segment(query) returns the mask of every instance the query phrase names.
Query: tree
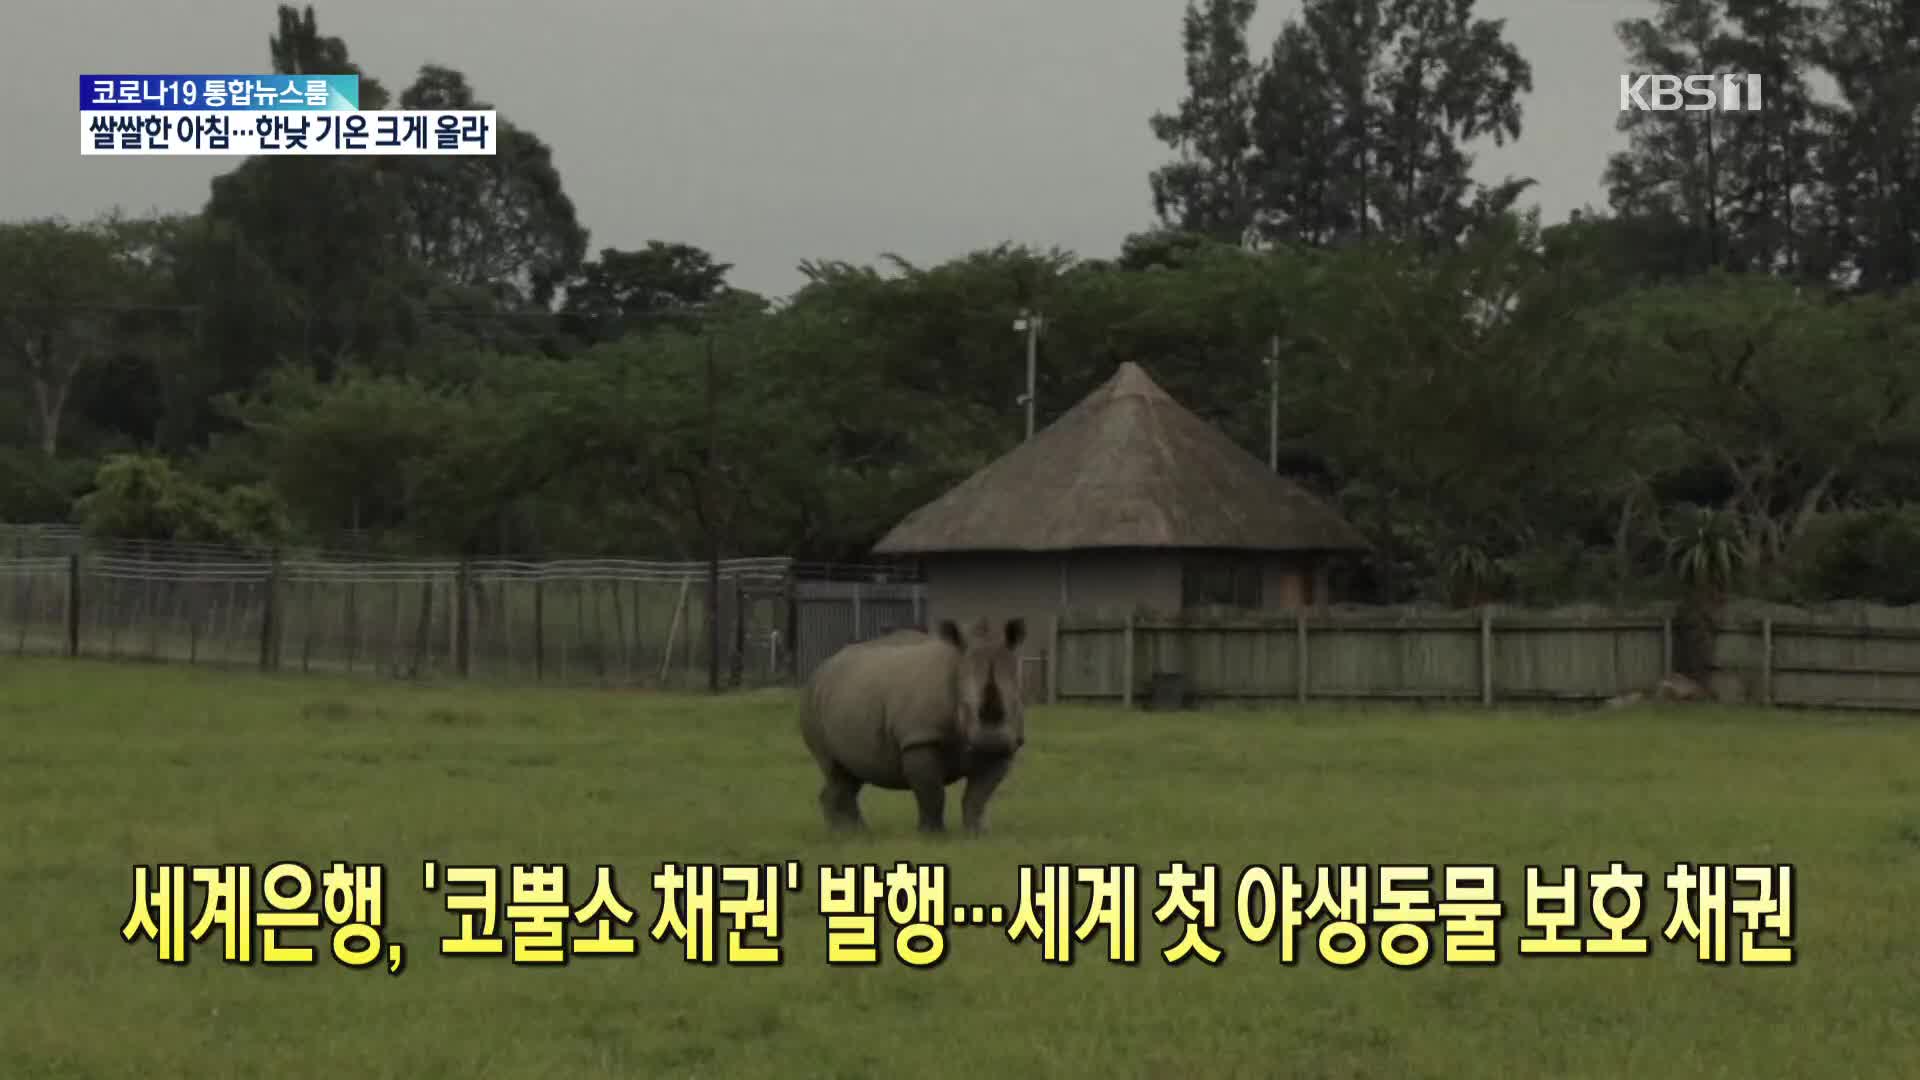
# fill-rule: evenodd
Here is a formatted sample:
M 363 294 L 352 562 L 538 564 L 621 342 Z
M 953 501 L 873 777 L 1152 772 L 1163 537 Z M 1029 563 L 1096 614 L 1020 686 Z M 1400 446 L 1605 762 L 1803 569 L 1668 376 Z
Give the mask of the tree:
M 1290 332 L 1302 306 L 1302 263 L 1290 252 L 1260 252 L 1213 240 L 1170 248 L 1143 272 L 1119 267 L 1077 266 L 1063 275 L 1050 305 L 1043 417 L 1050 418 L 1111 377 L 1120 362 L 1142 364 L 1168 392 L 1264 460 L 1268 441 L 1268 359 L 1274 338 Z
M 1796 0 L 1730 0 L 1727 13 L 1736 32 L 1727 49 L 1729 69 L 1761 76 L 1765 105 L 1759 113 L 1740 115 L 1742 122 L 1731 127 L 1727 159 L 1733 184 L 1727 204 L 1727 221 L 1734 265 L 1755 267 L 1809 282 L 1826 282 L 1834 271 L 1838 255 L 1831 227 L 1832 195 L 1819 173 L 1818 155 L 1828 112 L 1816 99 L 1808 80 L 1822 5 Z
M 298 10 L 284 3 L 276 8 L 277 29 L 268 42 L 274 72 L 281 74 L 354 75 L 359 78 L 359 107 L 365 111 L 386 108 L 389 96 L 381 83 L 365 74 L 349 57 L 347 47 L 341 38 L 320 35 L 312 4 Z
M 1584 265 L 1549 262 L 1533 216 L 1507 215 L 1478 230 L 1456 251 L 1417 257 L 1412 244 L 1367 243 L 1315 261 L 1295 299 L 1300 311 L 1284 362 L 1282 415 L 1295 417 L 1294 438 L 1325 455 L 1348 514 L 1380 547 L 1379 588 L 1389 597 L 1443 581 L 1450 565 L 1479 589 L 1504 576 L 1513 587 L 1546 594 L 1569 587 L 1593 532 L 1604 534 L 1607 513 L 1635 461 L 1630 439 L 1634 408 L 1616 350 L 1581 309 L 1592 278 Z M 1543 559 L 1532 567 L 1507 566 L 1505 560 Z
M 1666 73 L 1749 73 L 1761 76 L 1764 106 L 1760 111 L 1623 111 L 1616 126 L 1629 136 L 1629 148 L 1610 157 L 1605 175 L 1612 207 L 1625 217 L 1685 223 L 1689 267 L 1776 272 L 1820 281 L 1833 267 L 1832 245 L 1822 226 L 1826 195 L 1815 168 L 1819 113 L 1806 78 L 1816 14 L 1814 7 L 1798 0 L 1660 0 L 1655 17 L 1623 20 L 1616 29 L 1636 71 Z
M 238 323 L 242 329 L 213 328 L 214 340 L 252 339 L 244 354 L 256 373 L 283 359 L 297 358 L 324 379 L 351 365 L 398 371 L 460 346 L 483 348 L 531 343 L 527 336 L 500 333 L 506 318 L 546 311 L 557 287 L 575 271 L 588 243 L 544 143 L 530 133 L 503 121 L 496 156 L 444 158 L 340 157 L 298 161 L 274 155 L 252 159 L 215 180 L 205 216 L 230 232 L 250 259 L 264 263 L 290 312 L 272 327 L 250 326 L 258 317 L 215 300 L 214 323 Z M 302 16 L 283 6 L 271 50 L 277 72 L 359 73 L 339 38 L 319 36 L 310 7 Z M 410 108 L 482 108 L 462 75 L 449 68 L 428 65 L 401 98 Z M 378 109 L 389 99 L 378 82 L 361 76 L 361 107 Z M 452 309 L 463 332 L 452 336 L 431 314 Z
M 1626 299 L 1616 317 L 1627 330 L 1619 351 L 1631 360 L 1628 376 L 1645 397 L 1647 413 L 1641 426 L 1671 433 L 1677 453 L 1670 461 L 1675 473 L 1696 463 L 1711 465 L 1713 485 L 1700 491 L 1700 501 L 1718 502 L 1742 547 L 1742 565 L 1764 579 L 1782 569 L 1783 556 L 1818 514 L 1833 507 L 1841 488 L 1860 463 L 1913 439 L 1920 417 L 1920 375 L 1910 361 L 1920 335 L 1914 328 L 1920 296 L 1878 297 L 1835 303 L 1775 279 L 1714 274 L 1693 282 L 1659 288 Z
M 1541 229 L 1543 266 L 1578 273 L 1585 279 L 1584 299 L 1589 302 L 1607 300 L 1635 288 L 1677 282 L 1699 270 L 1691 255 L 1692 244 L 1691 225 L 1664 212 L 1608 214 L 1586 209 L 1574 211 L 1567 221 Z
M 1833 221 L 1842 243 L 1843 271 L 1851 283 L 1868 290 L 1893 290 L 1920 280 L 1920 140 L 1915 137 L 1915 118 L 1920 115 L 1920 8 L 1903 0 L 1832 0 L 1815 53 L 1819 65 L 1838 87 L 1841 101 L 1829 114 L 1832 134 L 1823 147 L 1821 167 L 1833 194 Z
M 597 257 L 581 266 L 574 280 L 567 286 L 562 311 L 570 330 L 589 342 L 608 342 L 630 332 L 674 328 L 689 329 L 698 324 L 697 310 L 733 293 L 724 280 L 732 265 L 715 261 L 711 254 L 693 245 L 652 240 L 641 250 L 602 249 Z
M 299 524 L 312 535 L 330 536 L 353 527 L 377 537 L 413 531 L 421 514 L 424 469 L 432 454 L 459 433 L 459 398 L 406 377 L 379 377 L 354 368 L 323 384 L 304 368 L 291 365 L 274 373 L 257 392 L 239 397 L 231 407 L 268 479 L 293 507 Z M 468 482 L 485 482 L 484 474 L 471 476 Z
M 1188 92 L 1174 112 L 1153 114 L 1149 124 L 1154 136 L 1178 151 L 1179 159 L 1155 170 L 1149 178 L 1155 210 L 1162 220 L 1181 229 L 1233 243 L 1245 240 L 1256 216 L 1251 174 L 1253 97 L 1257 71 L 1249 56 L 1246 30 L 1257 0 L 1189 0 L 1181 27 Z
M 146 370 L 141 381 L 153 388 L 153 443 L 172 452 L 185 453 L 224 428 L 225 419 L 212 404 L 222 395 L 249 387 L 282 359 L 305 362 L 310 335 L 300 294 L 277 272 L 275 261 L 250 243 L 243 228 L 231 221 L 203 213 L 158 219 L 146 225 L 155 292 L 151 332 L 138 339 Z M 99 386 L 94 398 L 120 393 L 123 388 Z
M 1533 181 L 1511 178 L 1490 188 L 1473 183 L 1466 143 L 1484 136 L 1500 144 L 1521 134 L 1520 96 L 1532 88 L 1531 66 L 1504 37 L 1504 22 L 1474 18 L 1472 0 L 1306 0 L 1299 16 L 1283 29 L 1259 78 L 1253 117 L 1256 221 L 1266 239 L 1321 246 L 1382 234 L 1431 248 L 1455 243 L 1476 223 L 1506 211 Z
M 559 287 L 576 272 L 587 248 L 587 231 L 580 225 L 546 143 L 524 129 L 501 118 L 493 156 L 436 156 L 386 159 L 399 177 L 402 218 L 397 225 L 404 254 L 454 286 L 482 291 L 508 307 L 549 305 Z M 427 64 L 400 98 L 401 108 L 417 110 L 493 109 L 477 99 L 462 73 L 443 66 Z
M 1258 82 L 1252 123 L 1261 236 L 1271 242 L 1318 247 L 1366 230 L 1365 210 L 1349 204 L 1335 188 L 1341 137 L 1365 123 L 1364 119 L 1344 118 L 1337 114 L 1333 73 L 1306 26 L 1290 20 L 1276 39 Z
M 83 366 L 98 361 L 109 350 L 118 310 L 128 300 L 127 271 L 115 231 L 108 222 L 76 227 L 58 219 L 43 219 L 0 226 L 0 350 L 16 383 L 30 396 L 35 441 L 45 458 L 56 456 L 71 389 Z
M 1195 253 L 1216 243 L 1204 234 L 1168 228 L 1155 228 L 1131 234 L 1124 238 L 1119 256 L 1111 263 L 1115 268 L 1132 271 L 1175 268 L 1185 264 Z
M 978 464 L 1012 445 L 1024 433 L 1016 400 L 1025 388 L 1025 352 L 1012 324 L 1022 310 L 1038 310 L 1046 317 L 1066 271 L 1077 262 L 1069 252 L 1003 244 L 923 268 L 896 256 L 886 257 L 891 277 L 875 269 L 837 264 L 805 264 L 810 282 L 791 298 L 790 307 L 805 307 L 840 320 L 845 333 L 866 338 L 882 377 L 897 381 L 902 391 L 939 405 L 948 416 L 977 416 L 985 426 L 980 445 L 963 447 L 955 468 L 983 453 Z M 1048 361 L 1042 401 L 1051 390 L 1052 363 Z M 1051 332 L 1044 333 L 1040 349 L 1051 356 Z
M 348 156 L 299 159 L 268 155 L 249 159 L 214 180 L 204 216 L 230 234 L 246 261 L 261 264 L 272 276 L 287 309 L 284 319 L 262 327 L 253 313 L 216 300 L 210 321 L 239 323 L 241 328 L 215 327 L 215 339 L 238 337 L 243 356 L 227 363 L 250 366 L 254 375 L 284 359 L 297 359 L 325 378 L 341 367 L 374 359 L 398 338 L 393 301 L 396 281 L 406 276 L 395 224 L 401 217 L 399 193 L 378 158 Z M 311 5 L 300 12 L 284 4 L 277 9 L 277 31 L 268 41 L 275 72 L 282 74 L 351 74 L 360 76 L 361 108 L 378 109 L 388 103 L 385 89 L 350 60 L 343 40 L 320 35 Z

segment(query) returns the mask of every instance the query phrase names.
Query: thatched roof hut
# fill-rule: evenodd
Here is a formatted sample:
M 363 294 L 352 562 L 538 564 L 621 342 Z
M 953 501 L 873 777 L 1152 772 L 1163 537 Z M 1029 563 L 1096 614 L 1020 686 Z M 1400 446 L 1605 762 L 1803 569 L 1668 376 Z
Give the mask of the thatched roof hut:
M 1031 619 L 1065 610 L 1134 609 L 1172 610 L 1219 605 L 1266 610 L 1326 602 L 1328 559 L 1367 548 L 1365 540 L 1331 506 L 1267 466 L 1163 391 L 1138 364 L 1123 363 L 1111 379 L 1030 439 L 905 518 L 874 547 L 877 554 L 918 557 L 926 567 L 930 618 L 1026 615 Z
M 979 551 L 1049 552 L 1120 548 L 1189 548 L 1271 552 L 1359 550 L 1367 547 L 1363 538 L 1327 504 L 1293 482 L 1273 472 L 1219 430 L 1174 400 L 1137 364 L 1127 362 L 1107 382 L 1029 440 L 905 518 L 875 546 L 875 553 L 901 555 Z

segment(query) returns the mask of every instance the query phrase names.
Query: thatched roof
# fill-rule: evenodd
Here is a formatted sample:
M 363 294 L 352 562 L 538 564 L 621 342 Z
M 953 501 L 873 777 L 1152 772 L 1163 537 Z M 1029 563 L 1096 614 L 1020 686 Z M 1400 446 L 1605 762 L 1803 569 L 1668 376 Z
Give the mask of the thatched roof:
M 1264 550 L 1361 550 L 1367 542 L 1325 502 L 1274 472 L 1221 432 L 1171 398 L 1135 363 L 1123 363 L 1112 378 L 1064 415 L 939 498 L 911 513 L 874 547 L 877 555 L 972 551 L 1051 551 L 1098 548 L 1210 548 Z

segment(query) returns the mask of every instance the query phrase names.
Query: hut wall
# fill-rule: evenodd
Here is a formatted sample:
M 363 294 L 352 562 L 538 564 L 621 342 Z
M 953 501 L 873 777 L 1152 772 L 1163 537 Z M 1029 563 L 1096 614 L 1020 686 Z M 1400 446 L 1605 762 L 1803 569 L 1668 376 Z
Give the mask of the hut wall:
M 1173 609 L 1227 609 L 1283 611 L 1328 603 L 1328 565 L 1325 557 L 1313 552 L 1282 552 L 1260 553 L 1229 551 L 1189 550 L 1179 553 L 1190 580 L 1182 591 L 1182 603 Z M 1237 578 L 1242 574 L 1249 575 L 1251 580 Z
M 1290 609 L 1326 602 L 1325 562 L 1304 555 L 1276 554 L 1266 560 L 1262 591 L 1262 607 L 1271 610 Z
M 1119 613 L 1141 607 L 1162 611 L 1177 610 L 1180 601 L 1181 565 L 1174 553 L 1149 551 L 1093 551 L 1058 553 L 954 554 L 925 559 L 929 622 L 950 618 L 964 622 L 983 616 L 996 621 L 1023 615 L 1029 622 L 1029 638 L 1023 653 L 1037 656 L 1045 651 L 1047 619 L 1067 609 L 1082 614 Z

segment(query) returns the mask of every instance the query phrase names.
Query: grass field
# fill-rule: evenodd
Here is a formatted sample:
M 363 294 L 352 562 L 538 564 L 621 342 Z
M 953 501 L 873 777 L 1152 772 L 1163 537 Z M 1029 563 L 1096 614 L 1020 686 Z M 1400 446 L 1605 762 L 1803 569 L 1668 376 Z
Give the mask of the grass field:
M 868 837 L 825 838 L 788 695 L 766 691 L 717 700 L 594 692 L 469 690 L 65 661 L 0 661 L 0 903 L 0 1077 L 635 1077 L 1092 1076 L 1469 1077 L 1919 1076 L 1920 727 L 1912 719 L 1704 710 L 1545 713 L 1342 709 L 1164 715 L 1038 708 L 1025 757 L 997 803 L 990 836 L 941 842 L 916 838 L 908 795 L 867 791 Z M 1063 968 L 992 927 L 956 927 L 938 967 L 829 968 L 812 875 L 818 863 L 902 859 L 949 864 L 949 902 L 1015 904 L 1022 863 L 1140 863 L 1140 963 L 1110 964 L 1098 938 Z M 122 941 L 135 863 L 272 862 L 378 861 L 388 866 L 386 931 L 408 951 L 404 970 L 222 964 L 217 930 L 185 966 L 159 963 L 154 943 Z M 1310 927 L 1292 967 L 1236 930 L 1235 883 L 1248 863 L 1498 863 L 1506 907 L 1497 966 L 1390 968 L 1373 948 L 1357 968 L 1337 970 L 1316 955 Z M 639 954 L 540 967 L 438 953 L 459 922 L 421 882 L 423 863 L 568 862 L 578 904 L 598 863 L 617 866 L 620 896 L 638 911 Z M 645 935 L 659 907 L 647 877 L 663 860 L 746 863 L 803 861 L 804 890 L 784 903 L 782 967 L 701 967 Z M 1679 860 L 1796 866 L 1792 966 L 1741 966 L 1737 920 L 1724 967 L 1659 936 L 1673 904 L 1662 877 Z M 1650 875 L 1638 934 L 1654 941 L 1646 957 L 1541 957 L 1517 953 L 1527 863 L 1603 866 L 1619 858 Z M 1216 965 L 1162 960 L 1179 924 L 1157 924 L 1155 872 L 1174 860 L 1220 866 Z

